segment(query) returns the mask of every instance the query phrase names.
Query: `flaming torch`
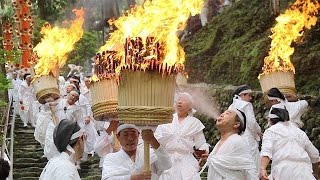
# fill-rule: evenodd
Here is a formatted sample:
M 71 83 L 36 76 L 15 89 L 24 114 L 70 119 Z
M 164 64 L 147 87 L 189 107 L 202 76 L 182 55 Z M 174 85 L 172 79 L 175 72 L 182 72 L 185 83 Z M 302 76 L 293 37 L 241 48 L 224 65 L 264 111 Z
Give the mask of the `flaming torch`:
M 187 0 L 147 0 L 143 6 L 137 6 L 115 21 L 110 22 L 118 29 L 111 34 L 109 39 L 104 46 L 100 48 L 100 53 L 112 51 L 115 45 L 117 45 L 113 58 L 119 60 L 120 64 L 116 67 L 115 71 L 119 76 L 118 115 L 120 122 L 136 124 L 144 129 L 161 124 L 171 122 L 172 120 L 174 95 L 176 86 L 175 81 L 177 72 L 184 72 L 185 53 L 179 44 L 179 40 L 177 36 L 177 31 L 184 28 L 186 22 L 190 15 L 194 15 L 200 12 L 203 5 L 203 0 L 195 0 L 191 1 Z M 144 162 L 144 167 L 145 171 L 150 171 L 149 154 L 149 145 L 145 143 Z
M 259 75 L 260 84 L 263 92 L 266 94 L 270 88 L 277 87 L 286 97 L 292 96 L 296 97 L 296 91 L 295 87 L 294 78 L 295 69 L 293 65 L 290 60 L 290 56 L 294 53 L 294 49 L 295 48 L 291 47 L 292 42 L 297 42 L 302 35 L 303 37 L 303 32 L 304 28 L 311 29 L 311 27 L 315 25 L 317 21 L 317 16 L 320 5 L 318 1 L 306 0 L 297 0 L 293 5 L 282 14 L 276 18 L 277 23 L 273 29 L 271 30 L 273 34 L 270 36 L 272 40 L 270 49 L 269 54 L 264 60 L 264 65 L 262 69 L 263 72 Z M 268 102 L 266 98 L 265 97 L 265 102 Z
M 68 28 L 51 27 L 47 22 L 42 28 L 40 33 L 44 35 L 40 43 L 33 49 L 34 51 L 36 64 L 34 67 L 34 76 L 33 85 L 35 89 L 37 99 L 41 103 L 45 103 L 46 99 L 51 98 L 56 99 L 60 97 L 58 86 L 57 78 L 59 75 L 59 68 L 63 67 L 67 59 L 67 55 L 72 51 L 76 42 L 79 41 L 83 34 L 82 25 L 84 21 L 84 13 L 83 9 L 78 10 L 73 10 L 77 18 L 70 24 L 72 25 Z

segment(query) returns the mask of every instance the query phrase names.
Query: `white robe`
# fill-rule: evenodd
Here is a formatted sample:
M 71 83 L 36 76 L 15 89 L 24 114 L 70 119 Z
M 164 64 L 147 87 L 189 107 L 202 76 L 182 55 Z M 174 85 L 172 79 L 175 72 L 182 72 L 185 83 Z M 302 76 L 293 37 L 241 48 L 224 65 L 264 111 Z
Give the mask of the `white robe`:
M 24 108 L 20 108 L 20 116 L 24 124 L 27 124 L 28 122 L 32 125 L 34 125 L 34 117 L 33 117 L 35 101 L 34 89 L 31 83 L 29 86 L 28 86 L 26 81 L 23 81 L 20 86 L 18 94 L 19 98 L 20 99 L 18 100 L 23 102 L 23 104 L 19 106 Z
M 23 81 L 18 78 L 14 79 L 11 79 L 11 88 L 8 89 L 9 97 L 10 99 L 12 96 L 13 100 L 13 106 L 16 113 L 17 115 L 19 112 L 19 89 L 22 82 Z
M 200 168 L 197 160 L 193 155 L 194 150 L 193 147 L 203 150 L 209 151 L 209 148 L 203 133 L 204 125 L 196 118 L 188 115 L 180 125 L 177 114 L 174 114 L 172 123 L 161 125 L 158 126 L 154 135 L 167 151 L 170 155 L 170 158 L 173 163 L 171 169 L 164 171 L 159 179 L 165 180 L 172 179 L 179 180 L 179 179 L 183 180 L 192 179 L 198 172 Z M 200 180 L 200 175 L 196 178 Z
M 103 130 L 100 131 L 100 136 L 97 136 L 97 137 L 96 141 L 94 145 L 94 149 L 95 153 L 97 153 L 100 158 L 99 167 L 103 167 L 103 162 L 106 155 L 113 152 L 114 142 L 114 137 L 113 132 L 110 136 L 105 130 L 109 125 L 110 124 L 109 122 L 105 122 L 105 126 L 104 126 Z
M 86 133 L 87 138 L 85 142 L 84 151 L 86 153 L 92 153 L 90 152 L 94 151 L 94 145 L 96 141 L 96 139 L 98 135 L 95 127 L 92 110 L 91 111 L 91 106 L 87 98 L 81 94 L 80 93 L 79 99 L 76 103 L 81 109 L 83 117 L 82 119 L 84 119 L 87 117 L 91 118 L 90 119 L 90 123 L 89 124 L 85 124 L 84 120 L 82 124 L 79 124 L 79 126 L 85 130 L 85 135 Z
M 78 123 L 79 125 L 84 123 L 83 121 L 81 109 L 76 105 L 70 105 L 67 103 L 67 99 L 66 99 L 61 98 L 56 101 L 58 102 L 57 106 L 53 107 L 53 111 L 55 114 L 59 122 L 64 119 L 66 119 L 74 121 Z M 52 121 L 48 125 L 46 133 L 44 150 L 44 154 L 47 158 L 49 160 L 59 153 L 54 143 L 53 138 L 53 134 L 55 126 Z M 44 108 L 49 111 L 49 108 L 48 104 L 45 104 Z
M 258 171 L 260 170 L 260 153 L 258 147 L 258 142 L 256 141 L 260 141 L 260 139 L 261 129 L 255 117 L 253 107 L 251 103 L 240 99 L 235 99 L 234 97 L 232 105 L 230 105 L 228 109 L 233 108 L 238 109 L 245 113 L 246 119 L 246 127 L 245 132 L 241 135 L 242 137 L 248 144 L 249 149 L 254 159 L 255 164 Z
M 44 149 L 44 153 L 45 157 L 49 160 L 53 158 L 55 156 L 59 154 L 59 151 L 58 151 L 56 146 L 55 146 L 53 138 L 53 133 L 55 128 L 55 124 L 54 126 L 53 122 L 49 122 L 49 123 L 47 127 L 45 140 Z
M 36 125 L 34 135 L 35 138 L 43 147 L 45 143 L 46 133 L 48 125 L 52 120 L 52 114 L 50 110 L 46 110 L 42 105 L 40 108 L 40 112 L 38 113 Z
M 301 128 L 304 125 L 302 121 L 301 122 L 301 117 L 303 114 L 307 109 L 308 105 L 307 101 L 303 100 L 298 100 L 300 101 L 292 102 L 284 102 L 285 105 L 287 110 L 288 110 L 290 118 L 290 121 L 294 122 L 297 126 Z
M 217 147 L 220 141 L 216 145 L 213 150 L 210 154 L 207 161 L 209 166 L 208 173 L 208 180 L 257 180 L 259 179 L 258 175 L 252 156 L 249 151 L 247 143 L 242 139 L 242 137 L 236 134 L 232 134 L 221 146 L 218 150 Z
M 320 162 L 319 152 L 315 146 L 311 142 L 305 133 L 290 122 L 278 122 L 277 124 L 273 125 L 264 132 L 263 139 L 262 143 L 261 156 L 266 156 L 272 159 L 271 172 L 270 176 L 277 180 L 287 179 L 294 180 L 310 180 L 315 179 L 312 174 L 312 163 Z
M 133 162 L 126 152 L 121 149 L 118 152 L 109 154 L 105 157 L 103 165 L 102 180 L 131 180 L 131 174 L 138 173 L 143 171 L 143 160 L 144 162 L 143 153 L 143 144 L 137 147 L 135 162 Z M 160 147 L 156 150 L 154 152 L 151 148 L 150 153 L 150 160 L 152 175 L 152 180 L 157 180 L 159 175 L 165 170 L 170 168 L 171 164 L 170 159 L 168 154 L 162 146 L 158 146 Z
M 45 167 L 42 172 L 40 176 L 39 180 L 80 180 L 80 177 L 74 162 L 70 159 L 70 157 L 67 153 L 63 152 L 58 155 L 50 160 Z

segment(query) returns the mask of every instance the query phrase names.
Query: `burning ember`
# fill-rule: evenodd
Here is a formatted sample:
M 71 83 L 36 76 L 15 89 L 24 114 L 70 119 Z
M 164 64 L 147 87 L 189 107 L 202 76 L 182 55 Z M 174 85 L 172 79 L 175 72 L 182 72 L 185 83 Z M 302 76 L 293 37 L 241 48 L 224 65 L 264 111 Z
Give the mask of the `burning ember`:
M 118 62 L 117 66 L 114 66 L 109 63 L 112 67 L 112 72 L 119 74 L 121 69 L 125 68 L 129 68 L 133 70 L 157 70 L 162 73 L 167 72 L 176 71 L 180 69 L 184 70 L 185 53 L 183 49 L 179 44 L 179 40 L 177 36 L 177 31 L 184 28 L 190 15 L 194 15 L 200 12 L 204 2 L 201 0 L 147 0 L 143 6 L 137 6 L 130 10 L 125 15 L 114 21 L 109 23 L 115 26 L 118 29 L 111 34 L 109 39 L 104 46 L 99 49 L 98 59 L 104 61 L 108 61 L 109 57 Z
M 282 14 L 276 18 L 277 23 L 273 29 L 271 30 L 273 34 L 270 36 L 272 40 L 270 49 L 269 54 L 264 60 L 263 72 L 259 76 L 273 72 L 278 71 L 286 72 L 290 71 L 295 72 L 295 69 L 293 65 L 290 60 L 290 56 L 294 53 L 294 49 L 295 48 L 291 47 L 292 42 L 296 42 L 303 34 L 303 28 L 311 29 L 311 27 L 315 25 L 317 21 L 317 17 L 320 6 L 319 1 L 307 0 L 297 0 L 291 7 Z
M 82 26 L 84 21 L 84 11 L 82 8 L 79 10 L 73 10 L 77 18 L 72 22 L 70 27 L 68 28 L 51 27 L 47 22 L 42 28 L 40 33 L 43 34 L 42 40 L 34 49 L 36 56 L 36 61 L 37 63 L 34 68 L 35 72 L 35 77 L 40 77 L 40 76 L 52 74 L 57 77 L 56 70 L 64 65 L 67 59 L 67 54 L 71 52 L 74 48 L 74 44 L 82 38 L 83 32 Z

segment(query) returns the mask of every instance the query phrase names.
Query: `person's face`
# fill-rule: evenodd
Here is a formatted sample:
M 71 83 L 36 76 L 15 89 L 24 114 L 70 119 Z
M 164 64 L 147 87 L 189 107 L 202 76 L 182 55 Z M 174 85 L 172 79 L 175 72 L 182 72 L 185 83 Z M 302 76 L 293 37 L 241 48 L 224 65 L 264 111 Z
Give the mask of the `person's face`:
M 231 130 L 235 128 L 236 129 L 240 126 L 240 122 L 237 122 L 236 119 L 237 114 L 233 111 L 229 110 L 226 110 L 225 112 L 220 115 L 217 119 L 216 124 L 217 128 L 227 130 Z
M 75 94 L 72 93 L 68 95 L 68 99 L 67 100 L 69 105 L 71 105 L 75 104 L 75 103 L 79 98 L 79 96 Z
M 31 83 L 32 79 L 31 77 L 26 77 L 26 81 L 29 85 Z
M 74 90 L 74 87 L 70 85 L 68 86 L 67 86 L 66 90 L 68 94 L 73 90 Z
M 188 114 L 189 110 L 190 112 L 191 107 L 191 103 L 188 99 L 188 98 L 184 96 L 180 96 L 177 101 L 176 108 L 179 114 Z
M 89 79 L 84 81 L 85 82 L 85 86 L 89 88 L 90 86 L 90 80 Z
M 138 143 L 139 133 L 136 129 L 129 128 L 121 131 L 120 132 L 117 136 L 121 145 L 123 150 L 127 152 L 135 151 L 137 147 Z
M 17 74 L 13 73 L 12 76 L 13 79 L 16 79 L 17 78 Z
M 251 102 L 252 98 L 252 93 L 245 93 L 240 95 L 241 99 L 247 102 Z

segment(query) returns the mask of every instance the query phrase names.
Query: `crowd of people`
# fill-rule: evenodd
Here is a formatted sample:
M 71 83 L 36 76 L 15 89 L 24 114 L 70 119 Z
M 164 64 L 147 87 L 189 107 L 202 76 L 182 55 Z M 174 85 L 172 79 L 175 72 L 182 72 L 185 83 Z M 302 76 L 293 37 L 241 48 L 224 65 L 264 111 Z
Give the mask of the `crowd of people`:
M 26 73 L 20 76 L 24 79 L 19 79 L 19 72 L 13 71 L 8 76 L 12 82 L 9 96 L 13 98 L 14 111 L 18 113 L 26 129 L 30 125 L 35 128 L 34 138 L 42 145 L 44 156 L 49 160 L 39 179 L 47 180 L 54 179 L 80 179 L 77 169 L 81 168 L 81 161 L 85 161 L 89 155 L 96 154 L 101 157 L 100 162 L 103 180 L 146 179 L 173 180 L 200 180 L 200 174 L 208 166 L 208 180 L 236 180 L 273 179 L 280 180 L 290 178 L 295 180 L 318 178 L 319 152 L 306 135 L 300 128 L 304 125 L 300 119 L 309 104 L 304 100 L 288 101 L 284 95 L 276 88 L 270 89 L 267 96 L 272 105 L 268 114 L 268 128 L 263 133 L 256 119 L 252 103 L 252 91 L 249 86 L 243 85 L 236 89 L 232 96 L 232 102 L 227 110 L 216 119 L 215 123 L 220 133 L 219 141 L 210 152 L 210 146 L 207 142 L 203 131 L 205 127 L 200 120 L 193 116 L 195 110 L 193 106 L 195 100 L 188 92 L 178 93 L 175 104 L 175 112 L 171 123 L 160 125 L 154 130 L 143 130 L 132 124 L 121 124 L 113 119 L 96 121 L 91 110 L 90 76 L 82 78 L 78 75 L 72 75 L 65 81 L 63 77 L 59 77 L 60 98 L 56 100 L 50 100 L 45 104 L 39 104 L 36 100 L 30 74 Z M 150 144 L 150 171 L 144 171 L 143 164 L 143 142 Z M 120 147 L 116 147 L 115 138 L 119 139 Z M 271 171 L 266 170 L 271 160 Z M 259 143 L 262 139 L 262 145 L 259 149 Z

